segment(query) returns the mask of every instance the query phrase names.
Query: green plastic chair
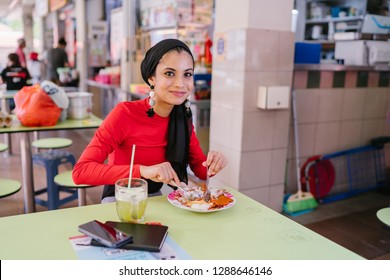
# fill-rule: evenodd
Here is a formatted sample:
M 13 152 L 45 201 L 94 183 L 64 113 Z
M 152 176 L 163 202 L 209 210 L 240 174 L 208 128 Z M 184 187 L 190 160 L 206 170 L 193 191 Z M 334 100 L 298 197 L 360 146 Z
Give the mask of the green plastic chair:
M 6 179 L 0 178 L 0 198 L 6 197 L 14 194 L 18 192 L 21 188 L 21 184 L 19 181 L 10 179 Z
M 54 182 L 58 185 L 64 187 L 77 189 L 78 193 L 78 206 L 85 206 L 86 204 L 86 188 L 94 187 L 93 185 L 81 184 L 79 185 L 75 184 L 72 178 L 72 170 L 68 171 L 66 171 L 60 173 L 54 177 Z

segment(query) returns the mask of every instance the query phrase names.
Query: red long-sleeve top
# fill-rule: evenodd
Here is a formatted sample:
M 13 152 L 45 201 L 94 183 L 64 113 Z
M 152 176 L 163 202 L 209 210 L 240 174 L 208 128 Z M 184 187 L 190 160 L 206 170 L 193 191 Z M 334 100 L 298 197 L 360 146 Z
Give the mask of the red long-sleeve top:
M 165 155 L 168 131 L 169 117 L 162 117 L 156 114 L 152 117 L 148 117 L 146 112 L 150 108 L 147 99 L 137 101 L 119 103 L 109 114 L 95 133 L 91 141 L 85 149 L 73 170 L 73 179 L 76 184 L 84 184 L 97 185 L 114 184 L 118 179 L 129 177 L 129 169 L 133 144 L 136 144 L 132 177 L 136 178 L 140 178 L 140 165 L 149 166 L 161 163 L 167 161 Z M 192 126 L 192 132 L 189 145 L 189 165 L 194 174 L 202 180 L 206 180 L 206 169 L 201 164 L 207 159 L 200 147 L 197 137 Z M 105 162 L 108 157 L 107 165 Z

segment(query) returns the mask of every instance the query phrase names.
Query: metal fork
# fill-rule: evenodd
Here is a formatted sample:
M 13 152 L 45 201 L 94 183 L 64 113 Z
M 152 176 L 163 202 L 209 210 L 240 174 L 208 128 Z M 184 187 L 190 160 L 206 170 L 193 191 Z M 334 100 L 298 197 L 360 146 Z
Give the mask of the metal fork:
M 204 199 L 207 203 L 210 199 L 211 195 L 208 185 L 209 185 L 209 180 L 208 169 L 209 171 L 208 167 L 206 167 L 207 171 L 206 169 L 206 186 L 205 186 L 206 188 L 204 192 Z

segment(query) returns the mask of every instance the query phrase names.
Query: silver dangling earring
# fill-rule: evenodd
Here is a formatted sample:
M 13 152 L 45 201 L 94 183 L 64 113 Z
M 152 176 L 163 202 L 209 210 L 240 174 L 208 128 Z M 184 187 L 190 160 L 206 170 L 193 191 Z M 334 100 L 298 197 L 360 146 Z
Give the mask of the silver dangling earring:
M 155 96 L 155 92 L 153 91 L 154 87 L 152 84 L 150 87 L 151 91 L 149 93 L 149 104 L 151 108 L 147 111 L 148 118 L 149 117 L 153 117 L 155 113 L 153 109 L 153 106 L 155 106 L 155 100 L 153 99 Z
M 186 114 L 188 117 L 192 116 L 192 113 L 190 109 L 191 103 L 189 99 L 187 99 L 184 104 L 184 105 L 186 109 Z

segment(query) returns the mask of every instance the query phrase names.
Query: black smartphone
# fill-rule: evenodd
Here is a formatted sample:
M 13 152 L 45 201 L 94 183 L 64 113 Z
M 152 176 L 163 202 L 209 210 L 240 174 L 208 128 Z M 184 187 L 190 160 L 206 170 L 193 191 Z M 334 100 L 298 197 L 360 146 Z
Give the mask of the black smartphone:
M 160 252 L 165 240 L 168 233 L 168 227 L 161 225 L 152 225 L 132 223 L 120 222 L 107 221 L 105 224 L 113 227 L 121 231 L 133 236 L 133 242 L 124 244 L 120 247 L 121 249 L 134 250 L 148 251 L 153 252 Z M 93 246 L 104 246 L 97 241 L 93 239 L 90 245 Z
M 84 224 L 78 226 L 79 231 L 85 234 L 105 246 L 113 248 L 117 248 L 127 243 L 132 242 L 133 237 L 129 234 L 119 230 L 109 225 L 100 222 L 96 220 L 94 220 Z

